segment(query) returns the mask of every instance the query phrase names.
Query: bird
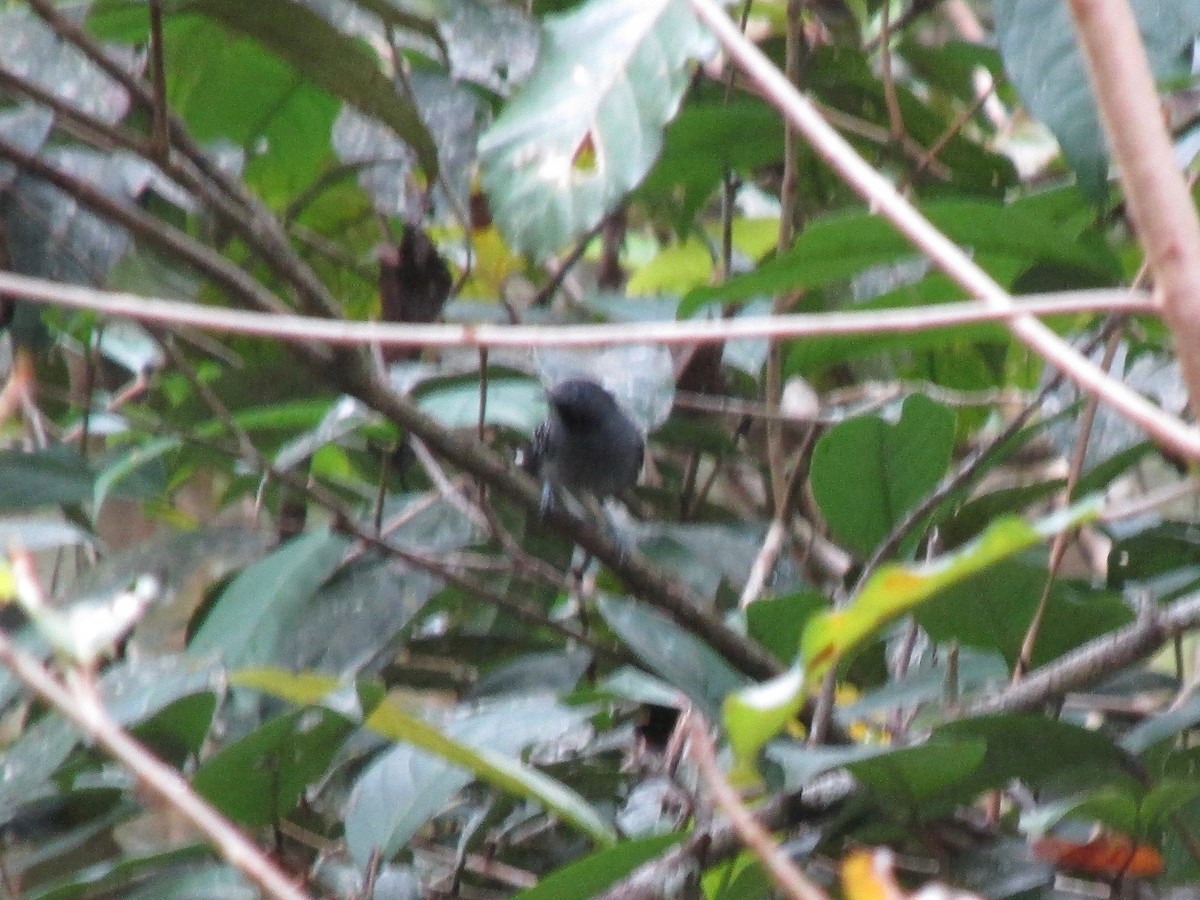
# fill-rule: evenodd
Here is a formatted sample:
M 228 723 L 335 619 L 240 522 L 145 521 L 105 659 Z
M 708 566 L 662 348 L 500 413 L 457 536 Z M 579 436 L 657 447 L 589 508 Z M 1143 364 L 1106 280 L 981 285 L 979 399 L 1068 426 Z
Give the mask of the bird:
M 644 442 L 640 429 L 622 409 L 612 394 L 595 381 L 584 378 L 572 378 L 559 383 L 548 392 L 549 410 L 546 420 L 535 430 L 530 444 L 520 461 L 521 468 L 542 481 L 542 513 L 552 506 L 555 491 L 566 491 L 580 499 L 590 496 L 599 501 L 635 486 L 643 464 Z

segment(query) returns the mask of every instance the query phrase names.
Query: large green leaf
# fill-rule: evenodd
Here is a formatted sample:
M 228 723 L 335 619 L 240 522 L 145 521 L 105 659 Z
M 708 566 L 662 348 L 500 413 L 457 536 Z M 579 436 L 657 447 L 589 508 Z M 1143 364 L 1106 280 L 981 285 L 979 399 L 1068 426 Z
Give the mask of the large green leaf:
M 752 272 L 718 286 L 693 290 L 679 307 L 682 318 L 706 303 L 738 301 L 760 296 L 820 287 L 842 281 L 870 267 L 912 256 L 916 253 L 908 242 L 889 222 L 866 211 L 832 214 L 810 224 L 789 251 Z M 1020 204 L 1009 205 L 980 201 L 948 200 L 922 204 L 921 211 L 947 236 L 985 259 L 1024 260 L 1027 266 L 1037 261 L 1053 262 L 1102 279 L 1117 279 L 1121 273 L 1111 252 L 1095 239 L 1084 239 L 1061 226 L 1035 208 Z
M 222 593 L 191 641 L 190 650 L 197 654 L 219 653 L 224 663 L 231 667 L 276 662 L 275 654 L 285 637 L 290 617 L 328 578 L 341 561 L 347 545 L 346 539 L 325 530 L 296 537 L 270 556 L 251 565 L 241 572 Z
M 1002 0 L 995 4 L 996 34 L 1006 70 L 1028 108 L 1054 132 L 1071 167 L 1075 170 L 1080 189 L 1096 203 L 1104 198 L 1108 164 L 1104 140 L 1090 86 L 1076 42 L 1068 4 L 1038 0 Z M 1192 0 L 1133 0 L 1132 5 L 1154 73 L 1160 79 L 1184 76 L 1188 73 L 1183 52 L 1200 28 L 1200 6 Z
M 936 641 L 957 641 L 962 644 L 999 651 L 1011 667 L 1015 664 L 1044 589 L 1046 578 L 1045 567 L 1017 559 L 1004 561 L 949 588 L 916 611 L 917 620 Z M 1129 623 L 1134 614 L 1118 592 L 1093 589 L 1085 583 L 1058 580 L 1052 588 L 1032 658 L 1033 666 L 1041 665 L 1092 639 Z
M 730 103 L 689 103 L 666 131 L 662 155 L 637 192 L 660 216 L 664 210 L 671 210 L 677 228 L 682 232 L 727 171 L 750 174 L 758 168 L 782 158 L 783 128 L 779 114 L 764 103 L 743 100 Z
M 383 121 L 408 143 L 416 153 L 428 178 L 433 181 L 438 171 L 437 150 L 414 104 L 382 71 L 380 63 L 362 43 L 347 36 L 301 4 L 284 0 L 257 0 L 252 5 L 236 0 L 184 0 L 175 9 L 201 13 L 233 31 L 252 38 L 276 54 L 311 82 L 358 109 Z
M 919 393 L 905 399 L 899 419 L 893 426 L 876 414 L 843 421 L 826 432 L 814 447 L 811 466 L 812 489 L 821 512 L 837 540 L 866 557 L 916 503 L 936 487 L 946 471 L 954 443 L 955 417 L 952 411 Z
M 711 717 L 717 716 L 725 698 L 730 692 L 747 686 L 747 679 L 733 669 L 716 652 L 661 613 L 636 602 L 612 596 L 601 596 L 596 605 L 609 626 L 634 652 L 650 670 L 685 694 Z
M 664 124 L 673 117 L 689 79 L 688 63 L 710 51 L 711 41 L 682 0 L 589 0 L 571 12 L 546 18 L 544 46 L 534 73 L 479 142 L 484 184 L 497 222 L 511 247 L 539 258 L 550 254 L 598 223 L 603 215 L 643 179 L 659 153 Z
M 513 795 L 535 800 L 596 841 L 607 844 L 616 840 L 610 825 L 583 798 L 559 782 L 520 761 L 516 755 L 532 743 L 557 738 L 583 718 L 583 712 L 567 710 L 548 698 L 526 697 L 501 703 L 465 708 L 460 716 L 437 727 L 385 700 L 366 717 L 366 728 L 400 744 L 374 761 L 355 783 L 346 815 L 347 842 L 355 859 L 363 864 L 377 848 L 387 858 L 402 846 L 461 788 L 475 777 Z M 239 672 L 232 678 L 235 684 L 260 690 L 296 703 L 317 704 L 338 690 L 338 680 L 309 673 L 298 674 L 269 669 Z
M 661 855 L 684 838 L 684 834 L 676 832 L 621 843 L 604 849 L 558 869 L 535 886 L 517 895 L 517 900 L 586 900 L 600 893 L 641 864 Z
M 351 720 L 328 709 L 318 707 L 289 711 L 272 719 L 243 738 L 223 748 L 203 762 L 193 778 L 193 788 L 233 821 L 248 826 L 265 826 L 279 821 L 290 813 L 307 787 L 327 769 L 342 743 L 356 727 Z

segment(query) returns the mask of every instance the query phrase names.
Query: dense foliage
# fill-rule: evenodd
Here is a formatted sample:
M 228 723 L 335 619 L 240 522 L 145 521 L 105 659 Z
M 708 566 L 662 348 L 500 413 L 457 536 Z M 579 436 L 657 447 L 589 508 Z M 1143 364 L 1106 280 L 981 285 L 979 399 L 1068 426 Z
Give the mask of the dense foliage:
M 758 847 L 731 832 L 704 746 L 810 880 L 854 898 L 901 890 L 861 847 L 891 847 L 906 887 L 937 880 L 987 897 L 1042 896 L 1067 872 L 1099 891 L 1159 893 L 1200 880 L 1195 629 L 1200 558 L 1186 464 L 1102 406 L 1096 409 L 998 321 L 689 344 L 635 341 L 641 326 L 798 313 L 910 311 L 969 299 L 793 134 L 764 91 L 732 65 L 685 0 L 254 0 L 15 2 L 0 2 L 0 270 L 46 280 L 23 295 L 1 281 L 8 345 L 0 473 L 4 638 L 0 650 L 0 893 L 22 898 L 255 898 L 260 889 L 100 738 L 65 718 L 94 688 L 106 711 L 313 897 L 764 897 L 773 890 Z M 1143 256 L 1109 164 L 1066 2 L 760 1 L 731 10 L 744 30 L 864 156 L 1003 288 L 1018 296 L 1120 287 L 1139 281 Z M 546 412 L 544 386 L 579 372 L 601 380 L 649 433 L 643 482 L 599 520 L 564 498 L 543 511 L 539 487 L 511 463 Z M 179 309 L 243 309 L 327 319 L 543 325 L 526 348 L 328 343 L 313 331 L 288 340 L 119 316 L 67 305 L 69 284 L 174 300 Z M 1161 320 L 1095 311 L 1057 315 L 1048 324 L 1119 379 L 1181 415 L 1188 399 Z M 1200 144 L 1191 59 L 1200 21 L 1194 0 L 1134 3 L 1180 155 L 1189 165 Z M 627 340 L 591 350 L 555 346 L 554 324 L 625 324 Z M 32 689 L 22 659 L 66 688 L 62 703 Z

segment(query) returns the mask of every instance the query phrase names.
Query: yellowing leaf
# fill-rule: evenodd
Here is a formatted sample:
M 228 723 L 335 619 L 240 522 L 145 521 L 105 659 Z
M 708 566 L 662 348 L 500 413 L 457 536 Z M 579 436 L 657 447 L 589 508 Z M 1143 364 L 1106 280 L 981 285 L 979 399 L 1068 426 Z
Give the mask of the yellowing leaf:
M 808 623 L 801 637 L 801 655 L 806 665 L 808 686 L 817 683 L 846 653 L 894 619 L 910 611 L 945 588 L 966 578 L 1065 529 L 1076 526 L 1095 517 L 1100 509 L 1100 498 L 1089 498 L 1031 525 L 1019 517 L 1007 517 L 997 520 L 974 541 L 955 552 L 926 563 L 905 565 L 891 564 L 880 567 L 846 609 L 815 615 Z
M 766 682 L 732 692 L 723 701 L 723 716 L 735 762 L 731 777 L 735 784 L 742 786 L 757 782 L 758 778 L 754 763 L 763 746 L 787 727 L 800 711 L 804 700 L 804 685 L 803 670 L 796 665 L 786 672 Z

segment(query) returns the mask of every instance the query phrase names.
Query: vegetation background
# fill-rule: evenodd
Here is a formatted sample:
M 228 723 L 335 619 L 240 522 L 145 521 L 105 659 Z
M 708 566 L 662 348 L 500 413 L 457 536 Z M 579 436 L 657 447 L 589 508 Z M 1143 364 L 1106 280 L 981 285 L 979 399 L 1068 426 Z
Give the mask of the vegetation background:
M 1200 129 L 1195 0 L 917 0 L 756 0 L 724 11 L 710 0 L 101 0 L 0 2 L 0 294 L 7 337 L 0 409 L 0 594 L 0 893 L 16 898 L 803 897 L 902 897 L 931 881 L 981 897 L 1184 895 L 1200 878 L 1197 662 L 1200 562 L 1194 470 L 1200 442 L 1186 409 L 1200 402 L 1200 239 L 1194 187 Z M 600 379 L 649 432 L 644 482 L 603 523 L 565 503 L 540 512 L 540 489 L 511 462 L 545 413 L 544 386 L 573 372 Z

